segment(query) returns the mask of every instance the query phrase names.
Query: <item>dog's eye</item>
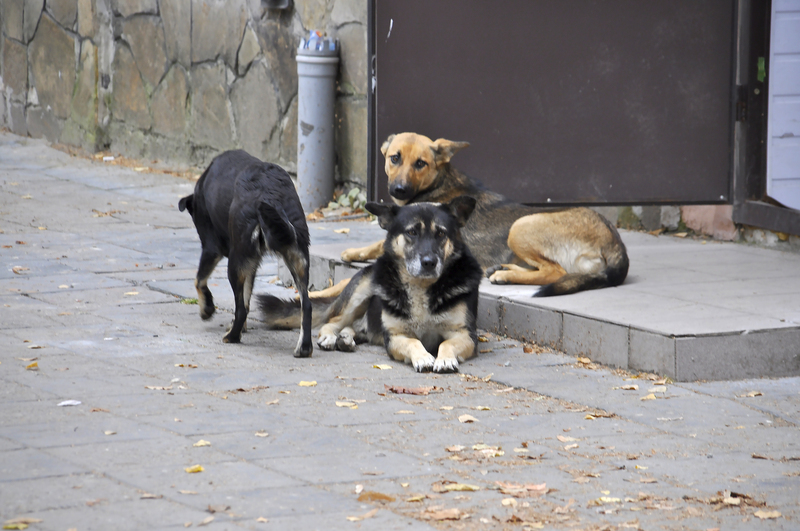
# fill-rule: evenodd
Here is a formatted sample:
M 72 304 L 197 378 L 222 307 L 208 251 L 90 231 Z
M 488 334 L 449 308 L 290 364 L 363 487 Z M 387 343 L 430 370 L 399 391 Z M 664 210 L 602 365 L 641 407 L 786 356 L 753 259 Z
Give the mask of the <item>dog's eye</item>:
M 400 160 L 400 156 L 399 154 L 395 154 L 390 156 L 390 160 L 393 164 L 397 164 Z
M 438 239 L 442 239 L 446 236 L 446 232 L 444 230 L 440 229 L 438 229 L 435 234 L 436 238 Z
M 414 227 L 407 229 L 406 234 L 409 236 L 413 237 L 417 235 L 417 231 Z
M 422 169 L 427 166 L 427 162 L 421 159 L 418 159 L 415 163 L 414 165 L 416 169 Z

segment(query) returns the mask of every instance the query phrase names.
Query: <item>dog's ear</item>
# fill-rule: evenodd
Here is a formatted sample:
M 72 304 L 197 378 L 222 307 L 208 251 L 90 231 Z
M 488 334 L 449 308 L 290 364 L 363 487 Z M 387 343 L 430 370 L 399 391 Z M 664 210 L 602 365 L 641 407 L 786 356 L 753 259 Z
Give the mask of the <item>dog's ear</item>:
M 383 229 L 388 230 L 400 208 L 398 205 L 387 203 L 368 202 L 365 206 L 366 210 L 376 216 L 377 216 L 379 224 Z
M 193 212 L 193 194 L 180 199 L 178 206 L 179 211 L 183 212 L 184 210 L 188 210 L 191 215 Z
M 474 197 L 466 196 L 458 196 L 443 206 L 449 210 L 452 215 L 456 218 L 459 227 L 463 227 L 474 210 L 476 204 L 476 200 Z
M 433 142 L 433 148 L 437 165 L 442 164 L 449 163 L 453 155 L 465 147 L 469 146 L 469 142 L 462 142 L 452 141 L 442 138 L 440 138 Z
M 391 134 L 382 145 L 381 148 L 381 152 L 385 157 L 388 150 L 389 146 L 396 135 L 395 134 Z

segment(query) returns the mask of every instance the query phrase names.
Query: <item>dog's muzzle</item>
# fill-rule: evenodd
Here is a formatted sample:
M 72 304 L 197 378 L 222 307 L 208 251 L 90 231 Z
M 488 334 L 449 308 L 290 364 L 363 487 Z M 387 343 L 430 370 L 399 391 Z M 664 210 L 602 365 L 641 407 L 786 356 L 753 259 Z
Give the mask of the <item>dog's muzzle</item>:
M 403 201 L 407 201 L 413 197 L 413 191 L 412 187 L 405 183 L 393 183 L 389 188 L 389 192 L 391 196 L 399 200 Z

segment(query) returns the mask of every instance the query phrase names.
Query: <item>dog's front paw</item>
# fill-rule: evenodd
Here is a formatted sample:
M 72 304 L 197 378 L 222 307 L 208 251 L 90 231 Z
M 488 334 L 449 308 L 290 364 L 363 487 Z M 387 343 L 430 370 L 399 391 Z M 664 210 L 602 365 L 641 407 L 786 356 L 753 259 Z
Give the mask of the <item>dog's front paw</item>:
M 359 249 L 352 248 L 342 251 L 341 256 L 341 260 L 345 262 L 362 261 L 364 258 L 359 250 Z
M 340 351 L 348 352 L 352 352 L 356 350 L 355 332 L 352 328 L 346 327 L 340 332 L 338 337 L 336 341 L 336 349 Z
M 439 356 L 435 361 L 433 367 L 433 371 L 437 373 L 452 372 L 457 372 L 459 365 L 457 358 L 443 357 Z
M 213 304 L 200 305 L 200 315 L 202 320 L 208 320 L 212 317 L 215 312 L 215 308 Z
M 323 350 L 330 351 L 335 349 L 337 341 L 337 336 L 334 334 L 325 333 L 327 334 L 320 333 L 318 338 L 317 345 Z
M 428 353 L 417 358 L 412 360 L 412 364 L 414 368 L 417 372 L 422 372 L 431 370 L 434 367 L 435 359 L 433 356 Z

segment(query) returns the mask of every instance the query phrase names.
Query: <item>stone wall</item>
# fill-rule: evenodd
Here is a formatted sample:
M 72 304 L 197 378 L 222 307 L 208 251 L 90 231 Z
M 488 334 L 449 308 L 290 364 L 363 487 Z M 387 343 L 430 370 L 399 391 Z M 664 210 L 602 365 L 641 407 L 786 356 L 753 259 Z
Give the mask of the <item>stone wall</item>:
M 336 108 L 337 180 L 363 185 L 366 177 L 367 80 L 366 43 L 367 0 L 295 0 L 288 10 L 267 9 L 260 0 L 6 0 L 0 0 L 0 74 L 0 125 L 20 134 L 83 147 L 91 151 L 106 149 L 136 158 L 156 159 L 202 166 L 222 150 L 239 147 L 263 159 L 278 162 L 292 172 L 296 169 L 297 101 L 296 47 L 310 29 L 319 29 L 340 40 L 342 50 Z

